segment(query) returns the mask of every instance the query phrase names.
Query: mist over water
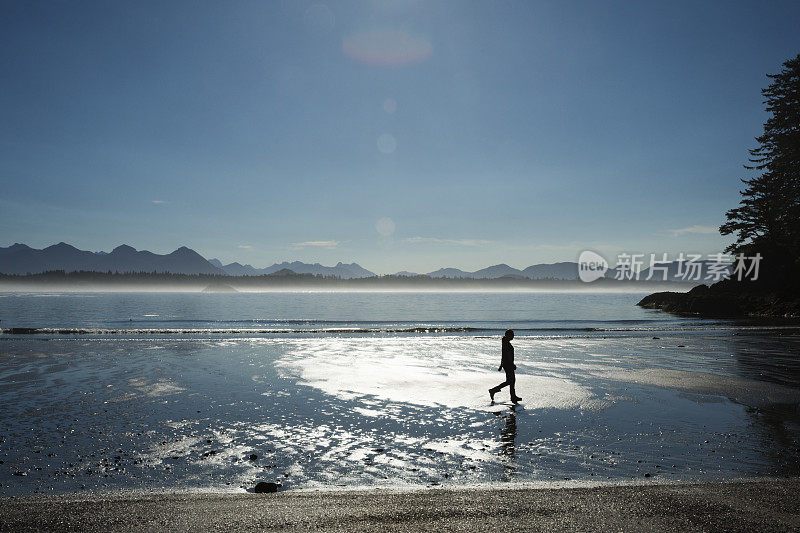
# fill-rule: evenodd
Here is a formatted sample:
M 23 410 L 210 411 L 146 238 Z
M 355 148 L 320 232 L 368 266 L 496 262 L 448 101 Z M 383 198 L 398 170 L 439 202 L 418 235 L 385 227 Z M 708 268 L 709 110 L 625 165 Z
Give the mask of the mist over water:
M 285 488 L 535 482 L 560 480 L 613 481 L 727 478 L 748 475 L 787 475 L 800 473 L 800 364 L 800 338 L 791 325 L 686 319 L 636 307 L 640 294 L 474 293 L 56 294 L 5 294 L 0 295 L 0 494 L 130 489 L 245 490 L 261 480 L 281 482 Z M 523 405 L 489 404 L 487 389 L 499 383 L 500 335 L 508 327 L 516 329 L 517 390 Z

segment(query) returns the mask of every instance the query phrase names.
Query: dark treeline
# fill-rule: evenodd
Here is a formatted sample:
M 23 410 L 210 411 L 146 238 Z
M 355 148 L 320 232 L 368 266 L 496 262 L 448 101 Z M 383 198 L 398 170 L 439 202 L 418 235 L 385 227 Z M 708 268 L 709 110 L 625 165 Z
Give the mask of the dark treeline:
M 534 279 L 514 277 L 505 277 L 490 279 L 460 278 L 433 278 L 425 275 L 411 276 L 390 275 L 348 279 L 338 277 L 296 273 L 284 270 L 271 274 L 255 276 L 236 276 L 205 274 L 178 274 L 159 272 L 133 272 L 127 273 L 84 271 L 66 272 L 61 270 L 21 275 L 11 274 L 0 274 L 0 291 L 4 288 L 41 286 L 78 288 L 83 286 L 90 287 L 118 287 L 123 286 L 164 288 L 173 286 L 180 287 L 218 288 L 226 285 L 238 289 L 252 289 L 276 287 L 307 287 L 346 288 L 375 287 L 456 288 L 515 287 L 546 288 L 605 288 L 609 289 L 659 284 L 673 286 L 677 288 L 697 284 L 665 281 L 622 281 L 611 279 L 601 279 L 589 284 L 577 280 L 545 279 Z
M 752 316 L 783 317 L 800 317 L 800 54 L 784 62 L 781 72 L 767 76 L 772 82 L 762 92 L 764 105 L 769 116 L 764 124 L 762 135 L 756 138 L 758 146 L 750 150 L 746 169 L 750 176 L 741 180 L 744 185 L 739 205 L 726 213 L 727 222 L 720 227 L 721 235 L 735 235 L 736 239 L 726 251 L 750 257 L 761 256 L 757 280 L 731 278 L 708 287 L 700 286 L 685 294 L 665 293 L 652 294 L 639 302 L 640 306 L 684 314 L 725 317 Z M 755 260 L 747 266 L 754 268 Z

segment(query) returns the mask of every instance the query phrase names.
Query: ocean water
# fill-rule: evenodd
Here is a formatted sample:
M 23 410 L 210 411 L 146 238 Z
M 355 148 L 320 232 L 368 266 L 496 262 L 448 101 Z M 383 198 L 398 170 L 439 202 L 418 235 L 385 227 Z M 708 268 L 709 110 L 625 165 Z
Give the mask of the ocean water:
M 592 481 L 708 480 L 748 476 L 779 476 L 800 474 L 800 337 L 796 325 L 682 318 L 634 306 L 643 294 L 550 293 L 303 293 L 232 294 L 152 293 L 1 293 L 0 303 L 0 495 L 127 490 L 249 490 L 259 481 L 278 481 L 283 489 L 488 484 L 569 480 Z M 499 382 L 500 336 L 507 327 L 516 330 L 517 393 L 523 397 L 521 405 L 510 405 L 506 388 L 491 406 L 487 389 Z

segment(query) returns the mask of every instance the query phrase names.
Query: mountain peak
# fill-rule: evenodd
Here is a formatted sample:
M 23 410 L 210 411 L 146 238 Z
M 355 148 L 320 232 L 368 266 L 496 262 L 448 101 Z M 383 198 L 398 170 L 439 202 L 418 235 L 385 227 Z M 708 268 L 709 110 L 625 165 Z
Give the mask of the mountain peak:
M 51 245 L 43 250 L 56 251 L 67 251 L 76 250 L 78 249 L 62 241 L 57 244 Z
M 191 256 L 200 256 L 197 252 L 185 246 L 181 246 L 174 251 L 168 255 Z
M 122 244 L 113 249 L 111 253 L 135 253 L 136 249 L 128 245 L 124 244 Z

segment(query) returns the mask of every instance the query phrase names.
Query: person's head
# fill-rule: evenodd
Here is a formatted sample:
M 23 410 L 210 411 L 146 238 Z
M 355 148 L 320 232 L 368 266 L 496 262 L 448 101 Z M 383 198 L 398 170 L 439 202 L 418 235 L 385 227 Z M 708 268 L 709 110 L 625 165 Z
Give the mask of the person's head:
M 505 331 L 504 337 L 505 339 L 510 341 L 511 340 L 514 338 L 514 331 L 510 329 L 509 329 Z

